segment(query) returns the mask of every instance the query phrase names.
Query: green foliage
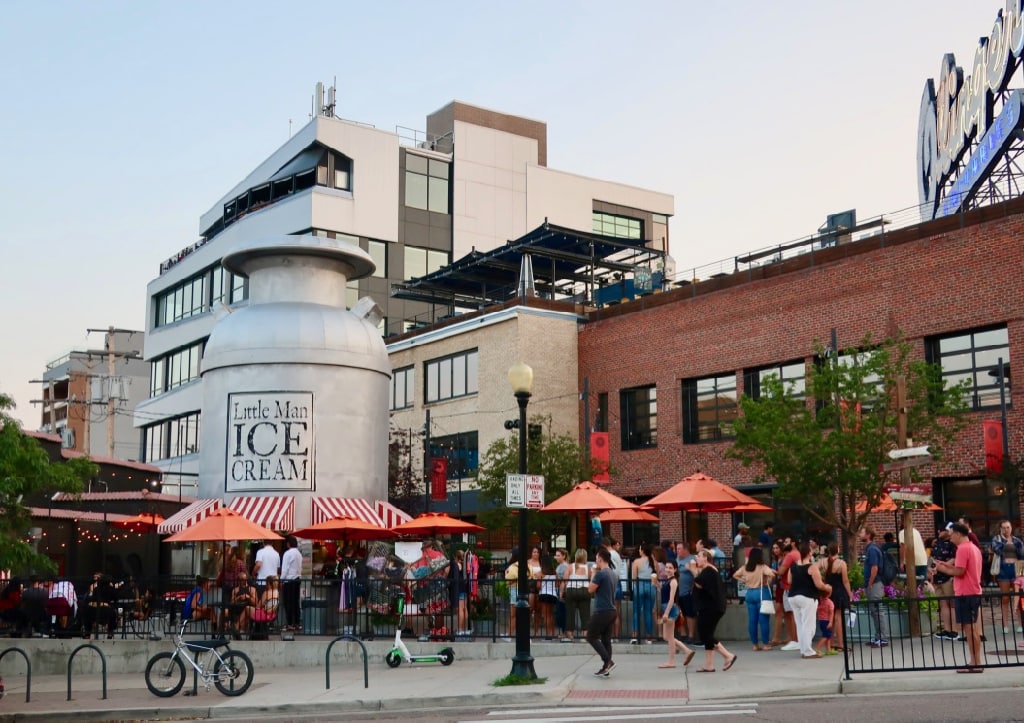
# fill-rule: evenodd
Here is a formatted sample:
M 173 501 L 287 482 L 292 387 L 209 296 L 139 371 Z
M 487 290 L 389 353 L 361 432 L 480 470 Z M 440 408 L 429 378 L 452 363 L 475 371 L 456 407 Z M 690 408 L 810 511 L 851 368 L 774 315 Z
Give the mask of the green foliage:
M 82 492 L 83 483 L 98 472 L 98 467 L 83 457 L 52 464 L 49 457 L 37 440 L 24 434 L 19 425 L 8 413 L 15 405 L 10 397 L 0 393 L 0 562 L 0 567 L 18 572 L 47 572 L 55 569 L 51 561 L 43 555 L 37 554 L 25 539 L 27 531 L 32 527 L 31 517 L 24 501 L 44 494 L 48 495 L 58 491 L 73 493 Z
M 774 376 L 762 382 L 760 399 L 743 398 L 740 404 L 742 413 L 736 424 L 736 441 L 728 454 L 757 469 L 756 481 L 778 483 L 778 496 L 800 502 L 807 512 L 824 523 L 854 535 L 869 513 L 854 511 L 858 501 L 867 500 L 869 510 L 878 504 L 887 484 L 897 481 L 896 475 L 880 472 L 880 465 L 888 461 L 887 453 L 898 446 L 897 380 L 904 379 L 906 391 L 905 409 L 908 435 L 916 445 L 928 444 L 936 462 L 966 423 L 966 393 L 963 384 L 944 390 L 939 367 L 911 359 L 911 347 L 902 338 L 890 339 L 876 346 L 868 335 L 861 341 L 860 351 L 840 358 L 828 357 L 820 342 L 814 348 L 816 360 L 806 376 L 806 400 L 798 398 Z M 909 471 L 912 479 L 920 478 L 921 468 Z
M 422 475 L 415 473 L 412 461 L 411 433 L 406 430 L 392 428 L 389 440 L 388 481 L 388 501 L 414 517 L 424 511 L 426 492 Z M 415 469 L 422 469 L 417 465 Z
M 541 425 L 544 431 L 538 438 L 528 440 L 527 469 L 529 474 L 536 474 L 545 476 L 545 501 L 550 502 L 570 491 L 577 483 L 591 476 L 585 450 L 572 435 L 551 433 L 551 415 L 531 417 L 531 424 Z M 519 448 L 518 433 L 507 438 L 495 440 L 482 455 L 478 475 L 478 482 L 481 498 L 495 506 L 480 513 L 478 522 L 491 530 L 514 526 L 518 517 L 505 506 L 505 475 L 518 473 Z M 536 533 L 544 540 L 548 539 L 553 530 L 568 528 L 572 515 L 538 513 L 529 515 L 530 532 Z
M 511 686 L 528 685 L 543 684 L 547 682 L 547 677 L 532 678 L 510 674 L 491 682 L 492 686 L 499 687 Z
M 494 584 L 494 590 L 495 598 L 499 600 L 503 600 L 507 601 L 510 600 L 510 591 L 508 582 L 501 580 L 497 580 Z
M 853 561 L 848 563 L 847 566 L 848 579 L 850 584 L 851 590 L 855 590 L 863 588 L 865 580 L 863 567 L 855 558 Z

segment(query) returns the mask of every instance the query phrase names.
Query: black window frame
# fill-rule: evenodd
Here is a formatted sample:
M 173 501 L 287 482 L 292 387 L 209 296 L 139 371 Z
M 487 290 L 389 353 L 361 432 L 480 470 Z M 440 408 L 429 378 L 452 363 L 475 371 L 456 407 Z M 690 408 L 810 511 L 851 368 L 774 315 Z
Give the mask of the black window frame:
M 657 447 L 657 384 L 651 384 L 621 389 L 619 393 L 620 411 L 620 443 L 622 451 L 630 451 Z M 646 414 L 641 414 L 641 410 L 646 405 Z M 643 393 L 646 398 L 640 398 Z
M 432 359 L 423 362 L 423 379 L 424 403 L 429 404 L 476 395 L 479 391 L 479 355 L 477 347 L 472 349 Z M 456 392 L 459 386 L 456 372 L 461 365 L 464 373 L 464 382 L 461 393 Z M 449 380 L 447 393 L 442 393 L 444 383 L 441 377 L 445 371 L 446 363 Z M 437 395 L 431 398 L 431 388 L 435 368 L 437 377 Z M 476 373 L 470 375 L 471 366 Z
M 997 377 L 998 358 L 1002 357 L 1004 366 L 1005 400 L 1007 408 L 1011 407 L 1010 347 L 1007 324 L 980 327 L 929 337 L 925 340 L 925 360 L 940 367 L 943 381 L 954 384 L 965 378 L 969 378 L 971 383 L 968 390 L 968 408 L 975 411 L 1000 409 L 1000 381 Z M 1005 337 L 1005 343 L 991 344 L 976 344 L 977 336 L 990 334 L 1000 331 Z M 972 359 L 970 367 L 948 368 L 942 360 L 967 355 Z M 969 339 L 967 346 L 943 352 L 941 343 L 965 337 Z M 983 355 L 983 359 L 979 360 L 979 355 Z
M 739 397 L 737 385 L 737 374 L 733 372 L 685 379 L 681 382 L 681 408 L 683 424 L 683 444 L 715 443 L 735 438 L 735 430 L 729 431 L 739 414 Z M 713 412 L 713 424 L 703 423 L 701 419 L 701 400 L 712 396 L 716 400 L 729 391 L 733 393 L 732 404 L 716 404 L 704 408 L 704 413 Z M 710 394 L 700 390 L 701 385 L 713 381 L 713 389 Z M 731 415 L 722 411 L 732 409 Z M 713 430 L 708 433 L 701 430 Z

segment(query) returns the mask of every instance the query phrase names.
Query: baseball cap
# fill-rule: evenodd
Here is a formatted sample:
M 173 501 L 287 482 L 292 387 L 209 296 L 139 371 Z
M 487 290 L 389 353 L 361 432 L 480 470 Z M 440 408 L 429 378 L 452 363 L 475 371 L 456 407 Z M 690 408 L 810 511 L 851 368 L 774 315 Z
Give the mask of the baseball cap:
M 952 521 L 946 523 L 945 530 L 947 531 L 951 531 L 955 523 Z
M 749 529 L 749 525 L 743 522 L 741 522 L 736 526 L 740 529 Z

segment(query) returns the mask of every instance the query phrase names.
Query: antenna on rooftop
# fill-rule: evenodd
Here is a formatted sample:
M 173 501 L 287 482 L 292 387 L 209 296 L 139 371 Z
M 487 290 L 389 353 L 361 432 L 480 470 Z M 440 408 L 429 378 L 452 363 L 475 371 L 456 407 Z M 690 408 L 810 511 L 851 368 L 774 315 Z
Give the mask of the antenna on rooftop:
M 316 84 L 312 111 L 313 115 L 328 117 L 335 117 L 336 97 L 336 87 L 333 85 L 326 89 L 326 103 L 325 100 L 325 90 L 322 82 L 317 82 Z M 336 85 L 336 76 L 334 82 Z

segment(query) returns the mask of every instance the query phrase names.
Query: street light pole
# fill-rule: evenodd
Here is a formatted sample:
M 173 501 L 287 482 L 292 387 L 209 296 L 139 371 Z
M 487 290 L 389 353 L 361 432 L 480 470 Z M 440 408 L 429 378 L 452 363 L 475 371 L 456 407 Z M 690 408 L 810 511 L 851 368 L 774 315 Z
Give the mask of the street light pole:
M 528 509 L 524 507 L 519 510 L 518 548 L 520 557 L 518 567 L 518 599 L 515 607 L 516 637 L 515 641 L 516 649 L 511 672 L 513 676 L 533 680 L 537 679 L 530 647 L 530 615 L 528 581 Z M 533 372 L 529 366 L 518 361 L 508 372 L 508 377 L 519 407 L 519 445 L 518 472 L 522 475 L 527 474 L 527 407 L 531 395 Z

